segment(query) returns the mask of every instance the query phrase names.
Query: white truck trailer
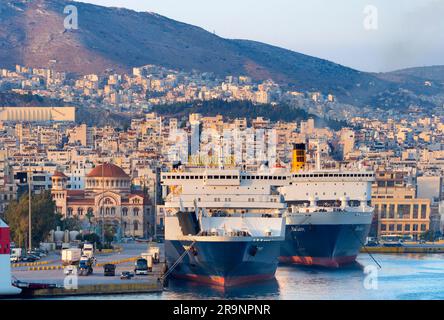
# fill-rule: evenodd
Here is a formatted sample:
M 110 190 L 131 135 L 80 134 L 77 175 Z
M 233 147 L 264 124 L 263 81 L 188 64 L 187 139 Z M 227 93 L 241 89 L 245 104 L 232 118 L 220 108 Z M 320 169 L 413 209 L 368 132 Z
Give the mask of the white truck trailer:
M 71 265 L 75 265 L 79 264 L 82 254 L 81 249 L 77 248 L 69 248 L 71 249 L 66 249 L 62 250 L 62 264 L 65 266 Z

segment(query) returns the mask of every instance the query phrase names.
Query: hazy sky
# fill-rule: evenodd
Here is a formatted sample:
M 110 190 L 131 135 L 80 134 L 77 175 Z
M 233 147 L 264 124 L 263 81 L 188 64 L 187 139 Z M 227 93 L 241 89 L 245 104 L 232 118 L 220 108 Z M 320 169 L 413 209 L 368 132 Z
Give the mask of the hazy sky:
M 348 66 L 366 71 L 387 71 L 406 67 L 444 64 L 444 0 L 255 0 L 225 0 L 221 1 L 207 0 L 82 0 L 86 2 L 107 6 L 124 7 L 140 11 L 148 11 L 155 12 L 173 19 L 199 26 L 222 37 L 248 39 L 260 41 L 330 60 Z M 368 4 L 378 8 L 378 30 L 369 30 L 364 29 L 365 9 Z

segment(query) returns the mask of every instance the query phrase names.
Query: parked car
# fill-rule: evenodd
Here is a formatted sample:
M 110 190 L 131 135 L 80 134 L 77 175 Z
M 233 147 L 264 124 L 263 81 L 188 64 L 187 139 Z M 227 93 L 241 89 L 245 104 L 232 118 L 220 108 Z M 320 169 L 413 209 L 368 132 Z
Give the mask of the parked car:
M 22 261 L 27 262 L 34 262 L 38 260 L 35 256 L 31 255 L 26 255 L 22 257 Z
M 38 249 L 36 249 L 35 252 L 41 257 L 46 257 L 48 253 L 46 250 Z
M 115 276 L 116 266 L 117 265 L 111 264 L 105 264 L 104 267 L 104 276 L 113 276 L 111 277 Z
M 131 272 L 127 271 L 123 271 L 120 276 L 120 279 L 125 280 L 129 280 L 133 278 L 134 276 L 135 275 Z
M 34 251 L 28 251 L 27 254 L 30 255 L 31 255 L 37 258 L 38 259 L 40 259 L 42 256 L 40 252 L 36 251 L 32 250 Z
M 64 267 L 64 274 L 66 275 L 77 274 L 77 266 L 71 265 Z

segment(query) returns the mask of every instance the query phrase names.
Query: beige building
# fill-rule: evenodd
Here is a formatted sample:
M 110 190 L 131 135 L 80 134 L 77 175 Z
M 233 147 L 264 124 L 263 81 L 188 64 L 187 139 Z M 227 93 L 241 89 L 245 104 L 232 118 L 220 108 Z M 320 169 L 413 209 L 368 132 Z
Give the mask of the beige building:
M 94 133 L 92 128 L 87 127 L 86 123 L 81 125 L 73 128 L 68 131 L 69 139 L 69 143 L 74 144 L 79 143 L 83 146 L 90 146 L 94 145 Z
M 417 239 L 420 235 L 429 230 L 430 226 L 431 200 L 423 198 L 416 198 L 416 191 L 414 187 L 407 184 L 404 179 L 405 173 L 401 172 L 385 171 L 376 173 L 376 180 L 372 188 L 372 204 L 375 208 L 375 213 L 377 220 L 377 233 L 378 237 L 385 235 L 410 235 Z
M 81 220 L 87 219 L 92 216 L 92 221 L 94 225 L 110 224 L 116 227 L 117 230 L 121 230 L 123 236 L 132 236 L 145 237 L 152 233 L 153 223 L 152 205 L 147 196 L 140 192 L 135 192 L 131 191 L 131 178 L 119 167 L 113 164 L 105 163 L 94 168 L 86 177 L 84 190 L 67 190 L 68 177 L 59 171 L 55 172 L 52 178 L 52 195 L 56 205 L 56 211 L 65 217 L 77 217 Z

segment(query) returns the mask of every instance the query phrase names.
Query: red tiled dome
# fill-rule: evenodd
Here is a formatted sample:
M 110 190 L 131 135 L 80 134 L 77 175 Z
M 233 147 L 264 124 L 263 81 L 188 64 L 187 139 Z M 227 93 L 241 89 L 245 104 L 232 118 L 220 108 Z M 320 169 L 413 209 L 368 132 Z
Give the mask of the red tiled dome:
M 52 177 L 67 178 L 68 178 L 65 174 L 57 170 L 56 170 L 52 176 Z
M 99 178 L 103 177 L 110 178 L 129 178 L 129 176 L 125 173 L 123 169 L 113 164 L 109 163 L 104 163 L 106 164 L 96 166 L 87 176 L 89 178 Z

